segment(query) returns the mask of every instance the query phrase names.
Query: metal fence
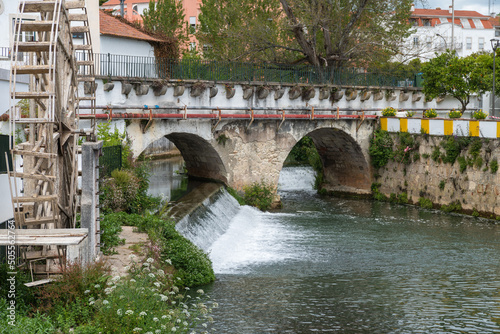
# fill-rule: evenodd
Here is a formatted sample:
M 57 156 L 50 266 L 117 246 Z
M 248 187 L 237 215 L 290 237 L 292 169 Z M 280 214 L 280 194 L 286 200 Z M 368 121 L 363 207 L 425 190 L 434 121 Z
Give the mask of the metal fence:
M 9 152 L 9 136 L 7 135 L 0 135 L 0 174 L 7 173 L 7 167 L 5 155 L 7 152 L 8 162 L 8 167 L 12 172 L 12 157 Z
M 112 172 L 117 169 L 122 169 L 122 145 L 117 145 L 115 146 L 102 147 L 102 155 L 99 159 L 99 164 L 101 167 L 100 172 L 101 176 L 106 177 L 110 177 Z
M 354 68 L 322 68 L 306 65 L 268 64 L 264 63 L 260 64 L 235 62 L 212 61 L 193 59 L 174 60 L 162 58 L 105 54 L 94 54 L 97 75 L 109 77 L 121 77 L 155 79 L 171 79 L 246 82 L 306 83 L 315 84 L 327 84 L 361 86 L 390 86 L 394 87 L 407 86 L 415 86 L 415 75 L 410 78 L 394 76 L 389 74 L 367 72 Z

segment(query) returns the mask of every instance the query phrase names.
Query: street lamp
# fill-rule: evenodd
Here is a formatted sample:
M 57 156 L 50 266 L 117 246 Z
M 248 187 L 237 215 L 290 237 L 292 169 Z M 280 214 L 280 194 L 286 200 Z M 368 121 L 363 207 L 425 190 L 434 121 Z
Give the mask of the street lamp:
M 496 116 L 495 113 L 495 80 L 496 64 L 495 66 L 496 51 L 499 45 L 500 41 L 499 39 L 492 39 L 490 40 L 493 51 L 493 80 L 491 98 L 491 108 L 490 115 L 492 116 Z
M 447 50 L 447 43 L 445 37 L 441 36 L 443 35 L 437 34 L 436 35 L 436 36 L 441 37 L 443 39 L 445 47 L 445 50 Z

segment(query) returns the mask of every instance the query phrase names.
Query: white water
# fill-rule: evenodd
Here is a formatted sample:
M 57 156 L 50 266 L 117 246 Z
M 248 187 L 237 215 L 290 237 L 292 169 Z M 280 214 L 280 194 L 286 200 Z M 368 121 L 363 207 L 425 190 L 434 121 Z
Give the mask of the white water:
M 202 203 L 202 207 L 198 208 L 195 212 L 184 218 L 176 225 L 176 229 L 184 236 L 204 251 L 207 251 L 216 240 L 227 231 L 234 217 L 237 215 L 241 208 L 236 200 L 224 190 L 218 193 L 214 199 L 207 199 Z
M 177 229 L 187 238 L 202 249 L 208 252 L 213 264 L 214 271 L 218 274 L 237 273 L 243 273 L 248 271 L 250 266 L 276 263 L 285 260 L 296 259 L 299 255 L 296 250 L 290 251 L 285 245 L 294 240 L 303 237 L 303 231 L 296 231 L 281 223 L 283 217 L 292 214 L 262 212 L 250 206 L 239 206 L 233 197 L 224 191 L 211 205 L 205 204 L 201 214 L 188 217 L 178 224 Z M 284 169 L 280 175 L 279 186 L 280 191 L 313 191 L 314 173 L 311 168 L 303 167 L 290 170 Z

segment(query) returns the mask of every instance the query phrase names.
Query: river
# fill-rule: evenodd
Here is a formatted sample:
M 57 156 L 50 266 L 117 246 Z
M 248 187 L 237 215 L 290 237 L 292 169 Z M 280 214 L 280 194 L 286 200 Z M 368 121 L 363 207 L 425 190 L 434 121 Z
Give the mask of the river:
M 214 242 L 206 243 L 203 235 L 196 236 L 212 259 L 217 281 L 204 288 L 209 296 L 221 306 L 213 311 L 214 323 L 210 331 L 221 333 L 309 333 L 324 332 L 347 333 L 500 333 L 500 226 L 490 221 L 475 218 L 420 209 L 416 207 L 370 201 L 320 197 L 312 188 L 314 175 L 311 169 L 302 167 L 284 168 L 280 176 L 279 191 L 284 208 L 278 212 L 264 213 L 247 206 L 239 207 L 231 197 L 222 196 L 211 208 L 210 217 L 218 217 L 218 212 L 234 211 L 233 215 L 196 222 L 197 225 L 220 225 Z M 203 228 L 204 235 L 213 234 L 209 229 Z

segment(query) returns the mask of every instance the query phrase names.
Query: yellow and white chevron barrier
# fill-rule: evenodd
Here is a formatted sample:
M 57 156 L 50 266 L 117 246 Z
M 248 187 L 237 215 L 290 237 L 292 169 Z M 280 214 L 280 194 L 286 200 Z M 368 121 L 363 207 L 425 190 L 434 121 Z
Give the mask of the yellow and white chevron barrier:
M 414 134 L 426 133 L 432 135 L 447 135 L 466 136 L 490 138 L 500 138 L 500 122 L 496 120 L 465 120 L 461 119 L 415 118 L 380 117 L 381 129 L 390 132 L 408 132 Z

